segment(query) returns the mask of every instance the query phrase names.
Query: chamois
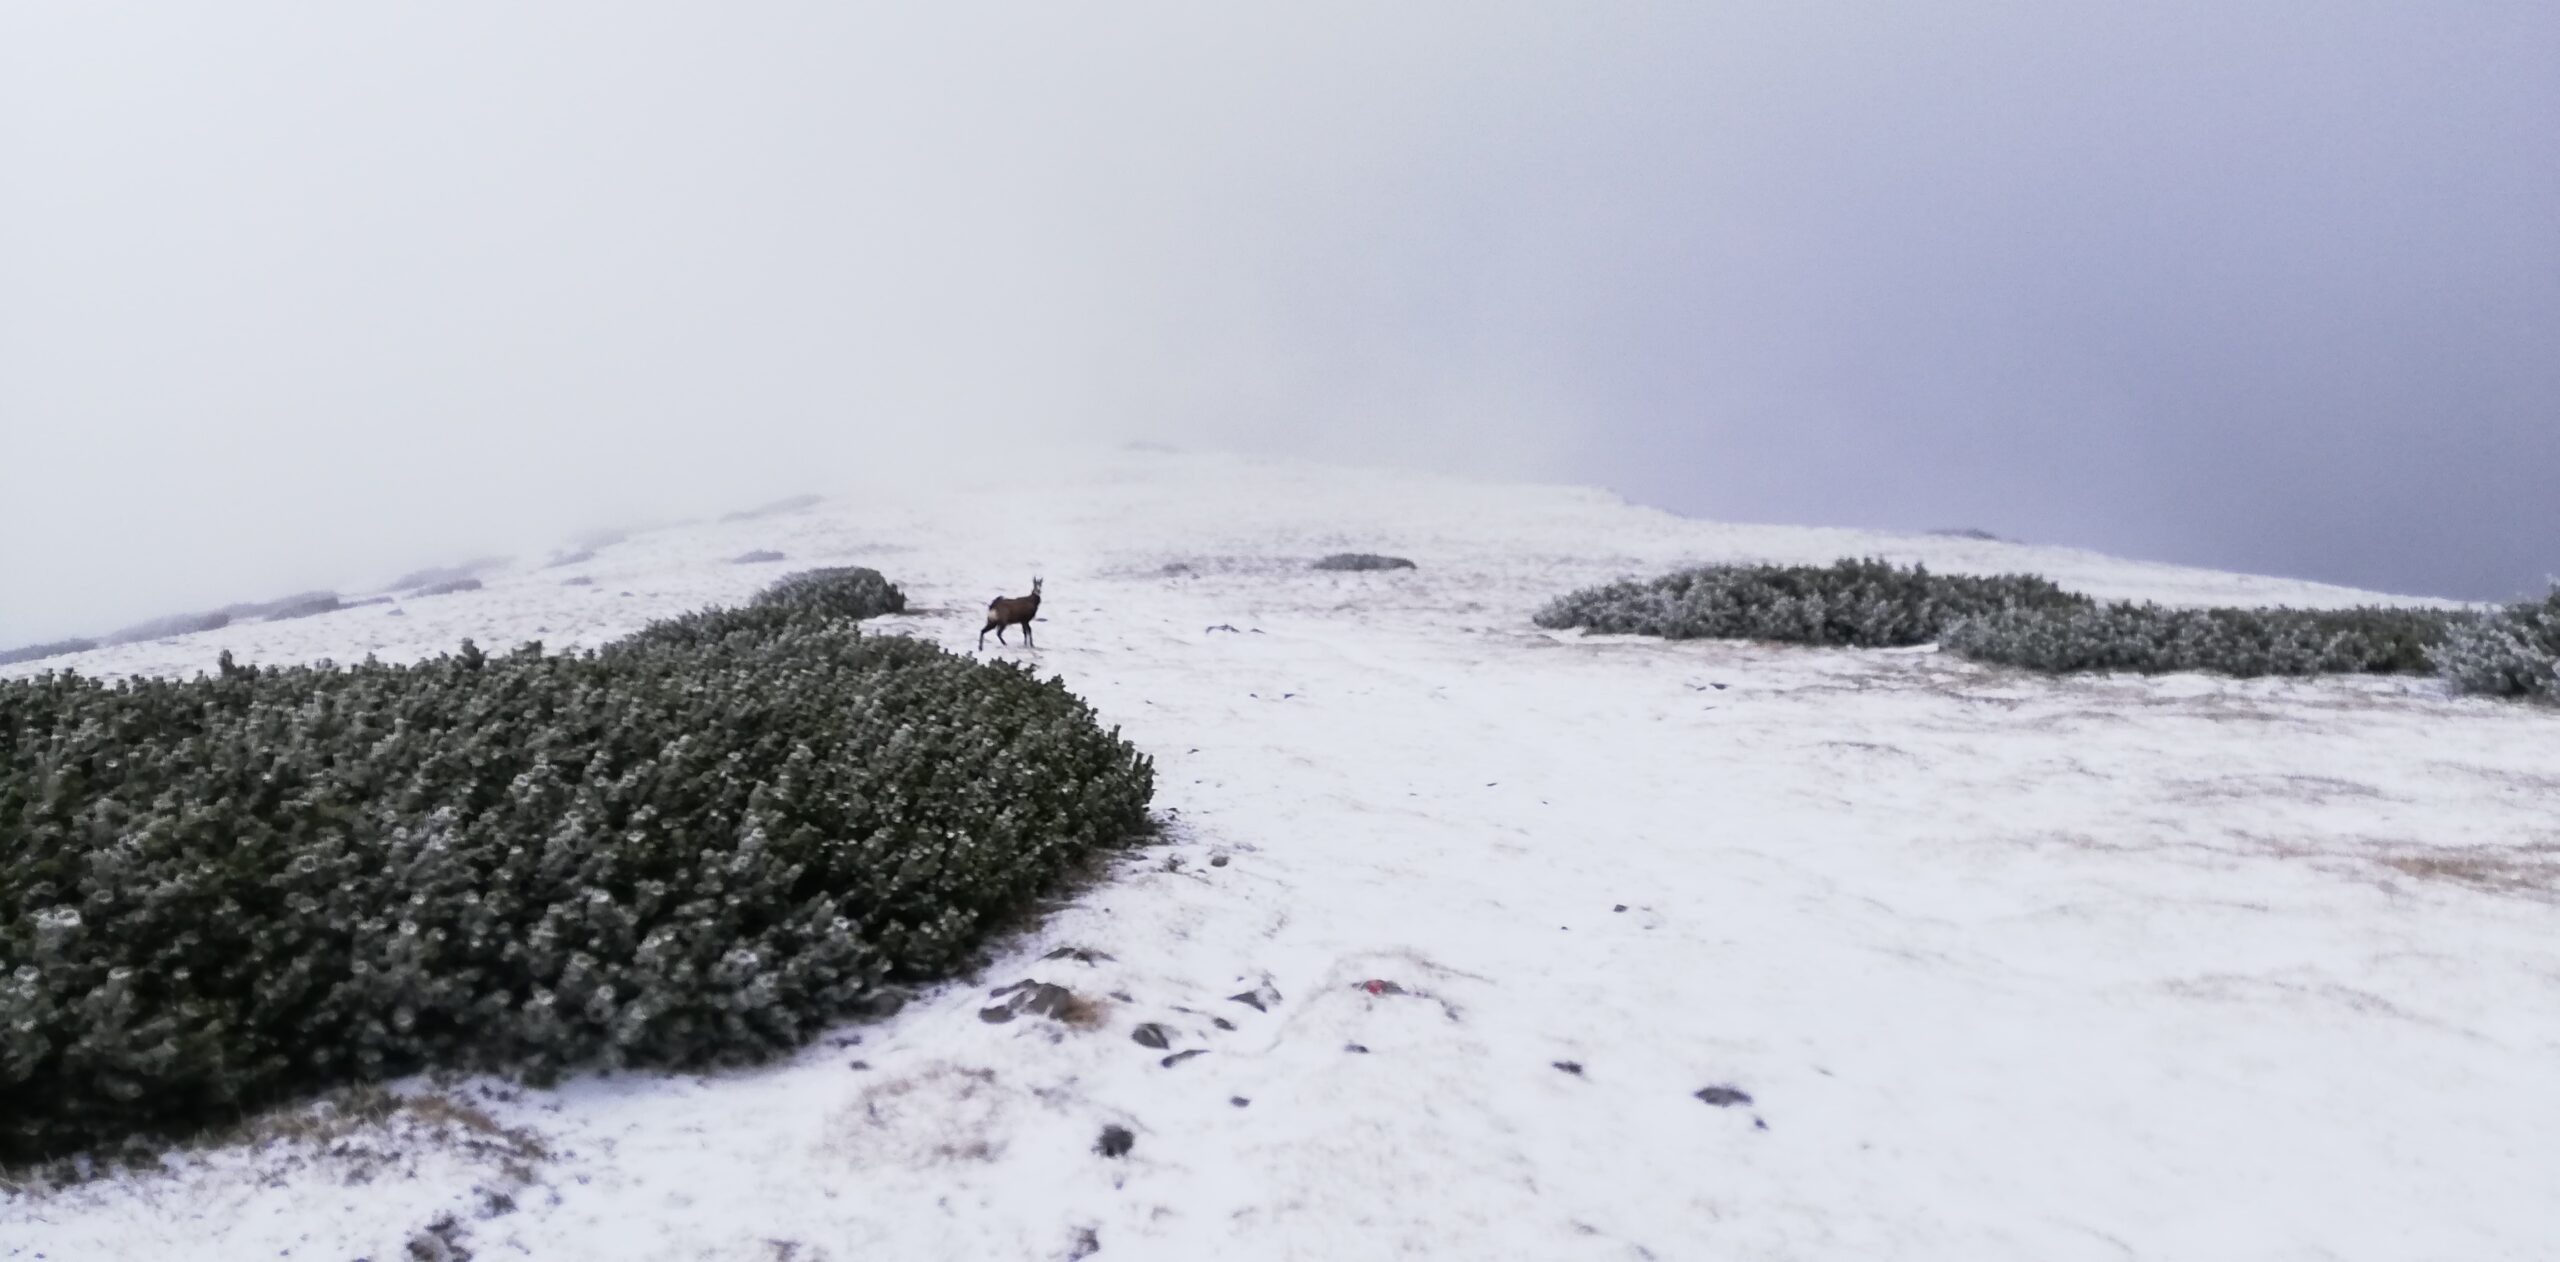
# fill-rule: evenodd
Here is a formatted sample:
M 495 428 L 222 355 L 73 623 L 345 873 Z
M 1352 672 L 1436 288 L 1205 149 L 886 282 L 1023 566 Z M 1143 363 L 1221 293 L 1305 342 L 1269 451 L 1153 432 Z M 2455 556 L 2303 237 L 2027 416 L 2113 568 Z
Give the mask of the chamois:
M 1023 597 L 998 597 L 991 602 L 985 623 L 978 637 L 978 647 L 982 650 L 985 633 L 991 629 L 997 634 L 1000 645 L 1005 643 L 1004 632 L 1007 627 L 1018 625 L 1024 630 L 1026 647 L 1037 647 L 1033 642 L 1031 624 L 1039 609 L 1041 598 L 1041 579 L 1035 575 L 1030 596 Z

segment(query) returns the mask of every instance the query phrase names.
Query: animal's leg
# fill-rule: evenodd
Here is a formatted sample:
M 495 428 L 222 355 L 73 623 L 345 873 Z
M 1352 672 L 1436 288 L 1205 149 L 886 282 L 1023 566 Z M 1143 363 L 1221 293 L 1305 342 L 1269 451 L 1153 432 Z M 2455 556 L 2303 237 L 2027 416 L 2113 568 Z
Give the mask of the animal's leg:
M 995 626 L 1000 645 L 1008 644 L 1005 638 L 1005 632 L 1007 628 L 1007 624 L 999 623 Z
M 1027 647 L 1037 648 L 1033 641 L 1031 624 L 1029 620 L 1026 620 L 1021 624 L 1025 633 Z
M 983 626 L 977 640 L 977 648 L 982 650 L 985 635 L 987 630 L 995 627 L 997 625 L 991 621 Z

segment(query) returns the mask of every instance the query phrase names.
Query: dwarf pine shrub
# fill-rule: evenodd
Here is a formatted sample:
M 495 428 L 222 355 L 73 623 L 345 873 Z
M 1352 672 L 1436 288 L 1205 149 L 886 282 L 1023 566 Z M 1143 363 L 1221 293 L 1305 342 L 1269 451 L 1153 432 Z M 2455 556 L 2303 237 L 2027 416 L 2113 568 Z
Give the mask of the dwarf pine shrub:
M 2453 687 L 2460 691 L 2560 701 L 2560 585 L 2541 601 L 2517 603 L 2491 615 L 2453 624 L 2443 641 L 2430 650 L 2430 660 Z
M 0 651 L 0 667 L 74 653 L 90 651 L 100 647 L 96 640 L 75 638 Z
M 903 591 L 875 570 L 863 567 L 828 567 L 795 572 L 772 583 L 754 602 L 757 607 L 784 609 L 855 620 L 905 611 L 906 603 Z
M 1930 643 L 1954 620 L 2010 608 L 2078 608 L 2091 602 L 2036 576 L 1977 577 L 1932 574 L 1921 566 L 1902 568 L 1878 559 L 1843 560 L 1828 566 L 1712 566 L 1677 572 L 1647 581 L 1627 581 L 1577 591 L 1553 601 L 1535 615 L 1537 625 L 1555 630 L 1579 626 L 1595 633 L 1653 635 L 1674 639 L 1732 638 L 1857 647 L 1885 647 Z
M 438 1066 L 513 1072 L 538 1081 L 579 1066 L 703 1066 L 748 1062 L 793 1048 L 883 984 L 946 976 L 1075 863 L 1143 828 L 1153 767 L 1059 682 L 897 637 L 867 637 L 831 609 L 877 597 L 872 576 L 837 580 L 862 597 L 810 578 L 744 610 L 706 610 L 591 653 L 461 651 L 410 665 L 247 667 L 224 658 L 214 676 L 105 682 L 60 672 L 0 685 L 0 1162 L 36 1159 L 190 1129 L 301 1093 Z
M 1948 628 L 1941 647 L 1973 660 L 2020 666 L 2050 673 L 2089 671 L 2204 672 L 2242 677 L 2336 673 L 2425 673 L 2432 669 L 2428 654 L 2463 616 L 2435 610 L 2373 607 L 2339 610 L 2275 608 L 2169 608 L 2147 603 L 2117 602 L 2080 608 L 2009 609 L 1969 618 Z
M 1407 558 L 1367 553 L 1339 553 L 1326 556 L 1312 563 L 1311 568 L 1326 571 L 1362 572 L 1417 568 L 1416 563 Z

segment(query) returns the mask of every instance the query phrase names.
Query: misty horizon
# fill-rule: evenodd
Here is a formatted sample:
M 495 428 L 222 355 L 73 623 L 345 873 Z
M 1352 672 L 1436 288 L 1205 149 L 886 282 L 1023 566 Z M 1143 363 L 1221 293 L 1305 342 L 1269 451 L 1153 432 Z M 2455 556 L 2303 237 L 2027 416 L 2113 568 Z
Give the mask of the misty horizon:
M 2560 152 L 2560 10 L 2530 4 L 2302 11 L 2194 5 L 2097 14 L 1976 5 L 1839 16 L 1788 6 L 1313 5 L 1226 14 L 1153 3 L 1084 10 L 460 8 L 405 12 L 12 10 L 0 24 L 0 644 L 3 648 L 562 540 L 577 531 L 1004 465 L 1033 449 L 1134 441 L 1596 486 L 1694 518 L 1903 530 L 1962 528 L 2155 560 L 2476 601 L 2536 596 L 2560 567 Z

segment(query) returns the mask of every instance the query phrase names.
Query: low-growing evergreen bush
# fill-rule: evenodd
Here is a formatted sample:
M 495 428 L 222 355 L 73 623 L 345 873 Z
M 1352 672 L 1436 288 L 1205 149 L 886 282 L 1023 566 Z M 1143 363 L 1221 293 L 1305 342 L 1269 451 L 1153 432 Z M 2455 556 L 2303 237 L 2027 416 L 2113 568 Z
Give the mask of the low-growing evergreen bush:
M 2431 661 L 2452 686 L 2462 691 L 2560 701 L 2560 586 L 2541 601 L 2516 604 L 2484 617 L 2459 622 L 2451 627 L 2443 642 L 2430 650 Z
M 2431 670 L 2429 652 L 2463 616 L 2435 610 L 2390 608 L 2311 610 L 2284 608 L 2168 608 L 2146 603 L 2119 602 L 2079 608 L 2009 609 L 1965 619 L 1947 629 L 1940 646 L 1973 660 L 2019 666 L 2051 673 L 2087 671 L 2207 672 L 2241 677 L 2335 673 L 2425 673 Z
M 26 646 L 0 651 L 0 667 L 58 656 L 89 651 L 99 647 L 99 642 L 92 640 L 75 638 L 66 640 Z
M 1930 642 L 1955 620 L 2011 608 L 2078 608 L 2090 601 L 2028 574 L 1980 577 L 1931 574 L 1923 566 L 1901 568 L 1879 559 L 1842 560 L 1829 566 L 1712 566 L 1677 572 L 1653 580 L 1621 582 L 1577 591 L 1555 600 L 1534 615 L 1537 625 L 1555 630 L 1579 626 L 1595 633 L 1655 635 L 1673 639 L 1731 638 L 1856 647 L 1908 646 Z
M 336 593 L 320 592 L 268 603 L 260 608 L 260 617 L 269 622 L 291 620 L 333 612 L 346 606 Z
M 723 523 L 730 523 L 762 519 L 805 510 L 824 502 L 824 497 L 816 494 L 803 494 L 788 497 L 752 508 L 724 514 L 720 519 Z
M 747 1062 L 792 1048 L 883 984 L 946 976 L 1072 865 L 1144 828 L 1153 767 L 1059 682 L 898 637 L 865 637 L 839 609 L 903 603 L 875 572 L 794 576 L 748 609 L 703 611 L 590 653 L 462 651 L 411 665 L 222 666 L 214 676 L 101 682 L 65 672 L 0 683 L 0 1114 L 0 1162 L 42 1158 L 215 1122 L 296 1094 L 440 1065 L 547 1077 L 577 1066 L 699 1066 Z
M 1319 570 L 1359 572 L 1417 568 L 1416 563 L 1407 558 L 1365 553 L 1340 553 L 1326 556 L 1312 563 L 1312 568 Z
M 220 629 L 229 626 L 233 618 L 227 613 L 215 611 L 203 613 L 174 615 L 126 627 L 107 636 L 104 642 L 109 645 L 124 645 Z
M 508 560 L 498 557 L 480 557 L 452 566 L 431 567 L 404 574 L 387 586 L 387 590 L 417 593 L 422 589 L 450 584 L 475 577 L 506 565 Z
M 757 607 L 803 611 L 856 620 L 906 611 L 905 593 L 877 571 L 866 567 L 828 567 L 795 572 L 774 582 L 752 602 Z

